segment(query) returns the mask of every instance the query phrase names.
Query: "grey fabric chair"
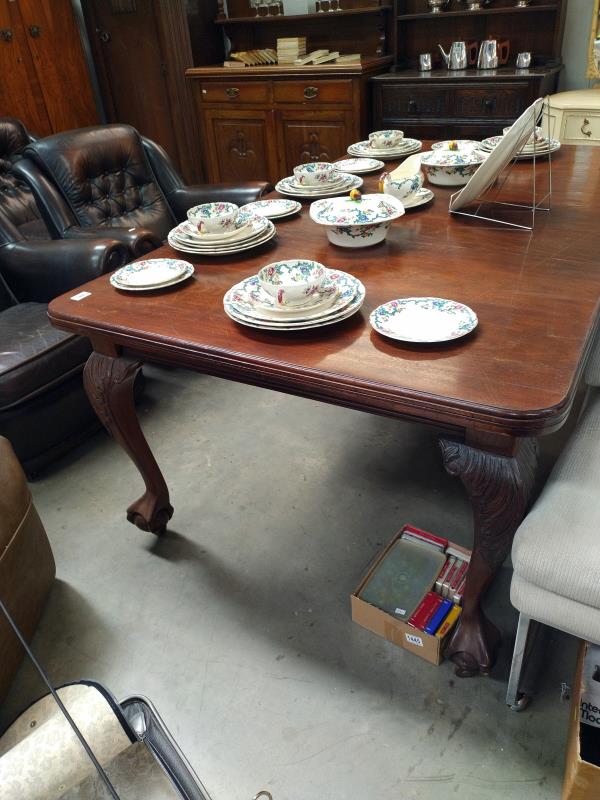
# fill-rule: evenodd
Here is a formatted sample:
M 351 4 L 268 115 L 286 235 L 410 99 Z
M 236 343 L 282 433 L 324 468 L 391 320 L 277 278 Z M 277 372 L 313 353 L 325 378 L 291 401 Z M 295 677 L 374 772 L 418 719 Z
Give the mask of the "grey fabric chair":
M 521 710 L 529 702 L 529 694 L 522 688 L 522 673 L 539 622 L 596 644 L 600 643 L 600 335 L 598 335 L 586 368 L 585 379 L 588 386 L 586 401 L 575 431 L 558 460 L 542 492 L 515 535 L 512 551 L 514 573 L 511 586 L 511 602 L 520 614 L 506 703 L 514 710 Z

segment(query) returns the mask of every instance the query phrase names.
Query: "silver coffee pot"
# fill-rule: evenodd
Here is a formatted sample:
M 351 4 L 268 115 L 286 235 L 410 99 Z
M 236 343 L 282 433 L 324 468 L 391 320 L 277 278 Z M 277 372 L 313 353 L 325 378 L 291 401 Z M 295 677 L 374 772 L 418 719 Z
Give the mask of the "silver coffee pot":
M 468 63 L 467 54 L 467 46 L 465 41 L 458 41 L 457 42 L 453 42 L 448 53 L 446 53 L 441 44 L 437 44 L 439 49 L 449 70 L 461 70 L 466 68 Z

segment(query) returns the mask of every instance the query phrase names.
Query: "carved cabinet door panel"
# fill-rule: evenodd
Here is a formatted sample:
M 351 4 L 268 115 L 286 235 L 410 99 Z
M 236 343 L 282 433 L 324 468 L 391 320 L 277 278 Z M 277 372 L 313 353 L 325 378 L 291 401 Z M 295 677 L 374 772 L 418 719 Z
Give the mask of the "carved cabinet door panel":
M 280 137 L 279 151 L 285 162 L 280 166 L 285 175 L 291 175 L 294 166 L 313 161 L 330 161 L 344 155 L 349 144 L 356 140 L 352 138 L 352 122 L 350 113 L 337 111 L 318 111 L 312 110 L 286 110 L 278 112 L 280 116 L 278 126 Z
M 266 110 L 209 109 L 204 111 L 203 117 L 206 140 L 206 157 L 208 164 L 209 179 L 214 182 L 241 182 L 249 180 L 266 180 L 275 181 L 279 179 L 277 161 L 274 144 L 275 138 L 273 112 Z

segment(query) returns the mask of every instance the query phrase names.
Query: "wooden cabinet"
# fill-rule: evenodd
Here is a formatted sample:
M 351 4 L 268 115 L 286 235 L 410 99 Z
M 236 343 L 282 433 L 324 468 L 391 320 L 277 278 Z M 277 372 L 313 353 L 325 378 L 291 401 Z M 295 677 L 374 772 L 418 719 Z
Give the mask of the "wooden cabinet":
M 536 98 L 552 93 L 560 67 L 552 67 L 518 71 L 510 68 L 502 68 L 491 71 L 465 70 L 457 74 L 447 70 L 434 70 L 426 74 L 407 69 L 373 78 L 374 124 L 376 128 L 396 127 L 417 138 L 447 138 L 451 136 L 466 138 L 479 138 L 500 133 L 503 126 L 511 124 Z
M 567 91 L 549 97 L 549 119 L 544 118 L 543 125 L 549 124 L 549 135 L 559 140 L 563 143 L 583 145 L 600 146 L 600 89 L 594 89 Z
M 373 78 L 374 127 L 399 127 L 416 138 L 481 137 L 499 133 L 502 127 L 513 122 L 527 106 L 537 98 L 555 91 L 560 69 L 561 46 L 567 0 L 535 0 L 527 6 L 517 7 L 515 0 L 498 0 L 470 12 L 460 0 L 451 0 L 441 13 L 432 14 L 424 0 L 394 0 L 395 63 L 391 73 Z M 472 67 L 458 71 L 447 70 L 437 46 L 439 42 L 447 51 L 452 41 L 479 42 L 490 38 L 509 42 L 509 60 L 507 66 L 482 71 Z M 515 69 L 516 53 L 529 50 L 534 55 L 530 69 Z M 433 71 L 419 72 L 419 53 L 432 53 Z
M 70 0 L 0 0 L 0 115 L 19 117 L 34 134 L 42 136 L 67 129 L 93 125 L 99 121 L 88 69 Z
M 370 107 L 371 103 L 369 77 L 388 67 L 389 58 L 351 66 L 324 66 L 311 69 L 294 67 L 250 68 L 237 70 L 218 68 L 195 68 L 185 72 L 191 83 L 196 109 L 202 128 L 203 155 L 210 181 L 268 180 L 274 182 L 291 173 L 294 166 L 311 161 L 332 160 L 345 154 L 348 145 L 367 134 Z
M 214 182 L 242 182 L 272 175 L 277 169 L 277 162 L 273 145 L 275 138 L 275 128 L 273 114 L 270 110 L 251 110 L 228 108 L 207 109 L 203 117 L 205 144 L 206 165 L 210 180 Z

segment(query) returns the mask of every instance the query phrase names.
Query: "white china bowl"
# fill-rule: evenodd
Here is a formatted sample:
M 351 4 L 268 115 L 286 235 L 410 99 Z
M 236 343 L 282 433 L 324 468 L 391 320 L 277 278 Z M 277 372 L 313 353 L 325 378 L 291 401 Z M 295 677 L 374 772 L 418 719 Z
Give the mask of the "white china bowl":
M 417 194 L 423 185 L 424 178 L 423 174 L 420 170 L 417 174 L 397 179 L 392 178 L 390 174 L 385 172 L 381 175 L 380 180 L 381 191 L 386 194 L 394 197 L 404 203 L 409 203 L 414 200 Z
M 486 155 L 478 150 L 465 149 L 453 150 L 445 148 L 439 148 L 426 153 L 422 156 L 421 163 L 428 180 L 432 184 L 447 186 L 459 186 L 466 185 L 472 176 L 486 159 Z
M 303 186 L 322 186 L 333 182 L 338 177 L 338 170 L 334 164 L 327 162 L 314 162 L 297 166 L 293 170 L 296 180 Z
M 324 199 L 311 204 L 310 215 L 314 222 L 326 226 L 327 237 L 331 243 L 342 247 L 353 248 L 361 248 L 377 244 L 386 238 L 391 222 L 404 214 L 404 205 L 394 197 L 380 194 L 362 195 L 357 201 L 347 196 Z
M 274 262 L 263 267 L 258 273 L 259 284 L 281 306 L 291 306 L 303 304 L 312 296 L 318 292 L 327 274 L 326 268 L 318 262 L 302 259 L 294 259 Z
M 395 130 L 391 129 L 373 132 L 369 134 L 369 142 L 372 147 L 378 149 L 391 149 L 398 146 L 404 137 L 404 132 L 400 130 Z
M 228 233 L 236 228 L 236 220 L 239 209 L 237 205 L 227 202 L 213 202 L 194 206 L 187 211 L 187 216 L 189 220 L 195 224 L 201 234 L 219 234 Z

